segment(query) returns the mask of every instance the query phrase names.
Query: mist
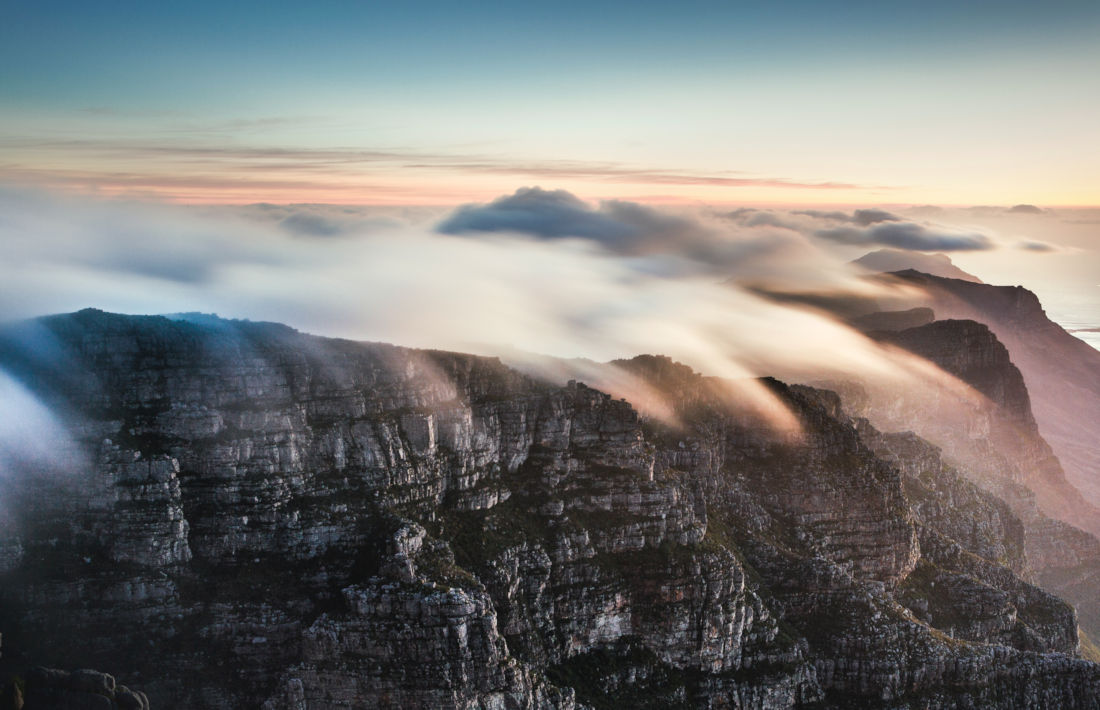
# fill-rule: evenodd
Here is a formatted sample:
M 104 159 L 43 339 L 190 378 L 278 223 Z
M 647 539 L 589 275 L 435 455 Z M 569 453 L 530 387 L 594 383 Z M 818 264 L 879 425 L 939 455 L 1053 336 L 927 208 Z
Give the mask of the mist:
M 21 492 L 24 485 L 43 477 L 52 478 L 54 484 L 66 485 L 81 468 L 83 453 L 66 424 L 58 420 L 46 405 L 10 375 L 0 368 L 0 532 L 15 524 L 23 506 Z M 18 553 L 17 549 L 0 545 L 0 572 L 12 561 L 8 557 Z
M 885 349 L 825 313 L 757 296 L 764 289 L 876 297 L 890 287 L 868 281 L 847 263 L 848 255 L 814 235 L 842 218 L 855 224 L 901 224 L 893 214 L 787 213 L 744 210 L 735 215 L 693 210 L 666 211 L 617 200 L 592 206 L 566 193 L 528 189 L 486 205 L 446 211 L 300 205 L 205 208 L 12 190 L 0 191 L 0 233 L 7 257 L 0 266 L 0 319 L 8 320 L 93 307 L 116 312 L 149 314 L 199 311 L 228 317 L 278 321 L 315 334 L 496 355 L 530 368 L 542 356 L 603 362 L 645 353 L 666 355 L 708 375 L 743 381 L 766 374 L 793 381 L 846 375 L 908 383 L 930 376 L 910 358 Z M 617 377 L 588 372 L 623 397 L 637 389 Z M 742 395 L 774 411 L 765 389 L 745 384 Z
M 0 229 L 6 257 L 0 268 L 0 318 L 11 319 L 90 307 L 129 313 L 214 312 L 224 316 L 281 321 L 317 333 L 435 347 L 504 346 L 559 355 L 607 359 L 660 349 L 739 351 L 743 359 L 787 351 L 789 326 L 805 326 L 804 334 L 838 342 L 841 349 L 852 348 L 852 335 L 821 318 L 775 306 L 724 282 L 735 277 L 762 278 L 805 287 L 867 290 L 842 260 L 830 257 L 797 233 L 768 227 L 720 231 L 683 219 L 683 238 L 663 224 L 664 247 L 623 253 L 584 238 L 560 238 L 549 242 L 515 230 L 453 235 L 437 233 L 434 219 L 407 220 L 381 213 L 361 214 L 361 225 L 346 217 L 339 234 L 320 238 L 287 232 L 279 227 L 295 214 L 280 209 L 275 220 L 256 216 L 256 209 L 219 210 L 0 191 Z M 716 270 L 714 252 L 720 245 L 725 259 Z M 707 234 L 714 249 L 705 249 L 700 234 Z M 641 232 L 638 241 L 653 242 Z

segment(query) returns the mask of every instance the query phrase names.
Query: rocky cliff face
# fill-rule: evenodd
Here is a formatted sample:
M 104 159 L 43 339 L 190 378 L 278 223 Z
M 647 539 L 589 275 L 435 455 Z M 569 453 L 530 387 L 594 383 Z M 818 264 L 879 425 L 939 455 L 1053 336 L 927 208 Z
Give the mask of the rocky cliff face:
M 1009 351 L 984 324 L 966 320 L 943 320 L 919 327 L 893 332 L 876 332 L 874 336 L 922 356 L 974 388 L 988 400 L 970 405 L 963 419 L 950 412 L 959 402 L 921 403 L 901 392 L 871 396 L 853 393 L 846 401 L 850 408 L 892 429 L 914 429 L 943 447 L 948 458 L 969 477 L 1007 502 L 1023 522 L 1025 543 L 1032 576 L 1046 588 L 1074 603 L 1081 616 L 1082 624 L 1091 633 L 1100 633 L 1100 603 L 1094 591 L 1100 576 L 1100 542 L 1094 534 L 1100 527 L 1100 512 L 1071 485 L 1031 414 L 1030 396 L 1023 377 L 1010 358 Z
M 918 305 L 931 307 L 939 318 L 969 319 L 986 324 L 1011 353 L 1012 360 L 1019 368 L 1031 394 L 1034 415 L 1041 433 L 1059 459 L 1071 484 L 1094 506 L 1100 506 L 1100 439 L 1097 435 L 1100 421 L 1100 352 L 1070 334 L 1048 318 L 1035 294 L 1020 286 L 993 286 L 934 276 L 910 270 L 892 275 L 908 284 L 921 287 L 925 294 Z M 1097 532 L 1084 521 L 1069 519 L 1070 523 Z
M 920 440 L 887 436 L 847 417 L 831 392 L 766 382 L 798 427 L 780 431 L 730 397 L 723 385 L 661 358 L 644 357 L 617 364 L 667 397 L 676 422 L 642 418 L 631 405 L 578 383 L 554 384 L 527 378 L 492 359 L 315 338 L 275 325 L 217 321 L 200 324 L 86 312 L 10 327 L 0 337 L 0 363 L 64 417 L 77 442 L 47 469 L 33 460 L 0 479 L 6 506 L 0 538 L 0 621 L 7 665 L 93 666 L 123 675 L 159 708 L 544 707 L 798 707 L 919 703 L 923 707 L 1097 707 L 1100 668 L 1078 658 L 1073 608 L 1028 583 L 1019 521 L 1004 504 L 961 480 Z
M 966 464 L 968 470 L 1003 496 L 1011 499 L 1019 485 L 1029 489 L 1047 515 L 1073 523 L 1093 532 L 1100 531 L 1100 510 L 1083 500 L 1079 491 L 1070 484 L 1052 450 L 1040 433 L 1032 413 L 1030 396 L 1022 375 L 1011 359 L 1008 350 L 984 324 L 966 320 L 940 320 L 923 326 L 892 332 L 873 333 L 879 340 L 899 346 L 930 361 L 976 390 L 985 399 L 965 404 L 971 409 L 962 425 L 943 408 L 957 405 L 944 401 L 932 402 L 933 408 L 917 404 L 903 392 L 890 395 L 898 401 L 887 407 L 881 401 L 874 405 L 881 415 L 888 409 L 891 428 L 902 429 L 912 428 L 941 443 L 953 458 Z M 909 406 L 900 406 L 903 399 Z

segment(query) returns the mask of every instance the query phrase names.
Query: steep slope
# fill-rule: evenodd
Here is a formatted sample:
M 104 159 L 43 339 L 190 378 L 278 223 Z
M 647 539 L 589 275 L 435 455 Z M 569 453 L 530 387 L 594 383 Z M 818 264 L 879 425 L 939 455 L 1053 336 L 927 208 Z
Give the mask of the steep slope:
M 913 271 L 903 271 L 893 276 L 921 287 L 928 293 L 922 304 L 933 308 L 938 318 L 970 319 L 986 324 L 1007 347 L 1015 364 L 1019 367 L 1031 396 L 1034 415 L 1042 435 L 1049 443 L 1065 470 L 1068 479 L 1093 505 L 1100 506 L 1100 352 L 1067 332 L 1048 318 L 1035 294 L 1022 287 L 993 286 L 937 277 Z
M 701 481 L 710 498 L 711 526 L 735 541 L 792 626 L 807 638 L 830 706 L 853 707 L 871 703 L 871 697 L 927 707 L 986 707 L 1034 701 L 1000 699 L 974 684 L 974 677 L 990 678 L 998 661 L 968 652 L 987 647 L 958 644 L 959 639 L 1028 648 L 1029 638 L 1039 642 L 1035 649 L 1070 649 L 1076 645 L 1075 618 L 1063 602 L 1021 580 L 1001 563 L 1024 567 L 1020 523 L 1006 505 L 947 470 L 926 464 L 933 447 L 917 439 L 920 462 L 910 460 L 909 469 L 893 468 L 866 448 L 878 435 L 867 422 L 849 423 L 835 394 L 810 388 L 773 385 L 798 415 L 805 435 L 798 446 L 776 441 L 752 418 L 730 413 L 718 385 L 664 359 L 644 357 L 623 364 L 668 394 L 686 427 L 669 431 L 680 443 L 674 465 Z M 923 502 L 904 513 L 920 537 L 920 553 L 904 557 L 909 573 L 880 585 L 854 569 L 853 563 L 822 551 L 834 533 L 827 521 L 847 508 L 861 519 L 860 541 L 890 540 L 885 528 L 857 512 L 867 495 L 890 495 L 900 483 L 903 501 L 919 488 Z M 953 648 L 974 664 L 968 672 L 928 670 L 945 664 L 944 631 L 954 637 Z M 837 471 L 875 471 L 874 484 L 838 490 Z M 651 422 L 658 441 L 663 427 Z M 711 478 L 716 469 L 728 475 Z M 768 504 L 783 501 L 778 510 Z M 946 693 L 941 684 L 954 685 Z
M 544 707 L 838 707 L 918 704 L 922 707 L 1098 707 L 1100 667 L 1077 658 L 1076 618 L 1071 607 L 1023 581 L 1018 527 L 1007 508 L 932 465 L 928 451 L 917 454 L 845 416 L 832 393 L 765 382 L 799 426 L 779 431 L 730 396 L 726 386 L 662 358 L 643 357 L 619 364 L 672 402 L 676 423 L 641 418 L 630 404 L 577 383 L 555 384 L 527 378 L 492 359 L 310 337 L 277 325 L 219 321 L 195 323 L 85 311 L 9 327 L 0 333 L 0 363 L 61 414 L 77 440 L 74 449 L 57 450 L 48 470 L 30 460 L 0 478 L 6 515 L 0 518 L 0 621 L 7 667 L 28 664 L 102 668 L 145 690 L 155 708 Z
M 1008 350 L 984 324 L 967 320 L 939 320 L 926 325 L 895 332 L 882 332 L 875 334 L 879 340 L 897 345 L 929 360 L 971 386 L 987 398 L 992 405 L 987 414 L 987 426 L 977 435 L 973 432 L 960 432 L 944 420 L 937 440 L 954 441 L 953 454 L 967 463 L 970 470 L 994 486 L 1004 481 L 1022 484 L 1033 491 L 1040 506 L 1050 516 L 1076 524 L 1095 534 L 1100 534 L 1100 510 L 1082 499 L 1080 492 L 1068 481 L 1058 459 L 1040 433 L 1033 415 L 1029 391 L 1019 370 L 1010 358 Z M 939 422 L 930 414 L 924 426 L 930 430 Z
M 846 405 L 855 415 L 871 417 L 878 425 L 894 430 L 913 430 L 942 446 L 947 457 L 970 478 L 1008 502 L 1023 523 L 1030 574 L 1046 588 L 1074 603 L 1081 616 L 1082 626 L 1092 633 L 1100 633 L 1100 601 L 1094 591 L 1100 580 L 1100 542 L 1094 534 L 1064 522 L 1071 521 L 1092 531 L 1099 529 L 1100 513 L 1068 482 L 1056 457 L 1040 434 L 1031 413 L 1029 393 L 1006 348 L 984 324 L 965 320 L 944 320 L 901 331 L 872 333 L 876 337 L 925 357 L 980 392 L 986 398 L 981 402 L 922 396 L 901 390 L 871 393 L 859 386 L 837 385 L 846 393 Z

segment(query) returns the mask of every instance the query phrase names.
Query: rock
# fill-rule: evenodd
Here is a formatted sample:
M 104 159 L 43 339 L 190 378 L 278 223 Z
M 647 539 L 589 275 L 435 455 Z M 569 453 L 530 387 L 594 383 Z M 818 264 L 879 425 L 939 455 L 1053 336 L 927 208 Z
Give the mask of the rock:
M 19 481 L 17 526 L 0 543 L 24 550 L 0 576 L 0 627 L 19 640 L 18 655 L 61 665 L 118 668 L 138 678 L 156 708 L 289 708 L 410 707 L 487 708 L 868 706 L 922 703 L 929 707 L 1092 707 L 1100 687 L 1100 667 L 1077 658 L 1073 609 L 1034 586 L 1025 523 L 1013 508 L 970 483 L 919 437 L 885 434 L 845 413 L 842 398 L 820 389 L 761 381 L 797 426 L 783 431 L 729 395 L 728 387 L 665 358 L 648 356 L 617 363 L 667 401 L 675 417 L 663 421 L 641 415 L 632 405 L 576 381 L 563 385 L 526 377 L 495 359 L 310 337 L 279 325 L 211 320 L 195 323 L 85 311 L 0 331 L 0 361 L 66 417 L 84 450 L 61 477 L 28 473 Z M 73 693 L 69 675 L 43 671 L 35 682 L 43 693 Z M 111 683 L 112 695 L 81 694 L 132 708 L 142 695 Z M 55 357 L 24 349 L 27 328 Z M 106 678 L 81 675 L 81 687 L 105 688 Z
M 0 687 L 0 710 L 23 710 L 24 706 L 24 699 L 22 690 L 16 682 L 12 681 Z
M 855 410 L 875 420 L 878 426 L 893 429 L 913 429 L 942 448 L 944 453 L 967 477 L 1007 502 L 1023 526 L 1025 550 L 1032 569 L 1026 574 L 1078 607 L 1084 629 L 1100 636 L 1100 601 L 1093 591 L 1100 576 L 1100 512 L 1068 480 L 1059 461 L 1040 432 L 1031 410 L 1031 398 L 1023 376 L 996 335 L 983 324 L 967 320 L 947 320 L 895 333 L 880 333 L 875 336 L 925 357 L 981 392 L 987 399 L 978 403 L 953 401 L 931 402 L 907 394 L 879 393 L 864 400 Z M 1010 320 L 1034 324 L 1042 311 L 1033 295 L 1016 289 L 1007 293 L 982 285 L 953 284 L 954 288 L 1002 295 L 1009 305 L 992 309 Z M 959 417 L 960 410 L 965 412 L 965 424 Z
M 26 678 L 26 698 L 22 707 L 26 710 L 149 710 L 150 706 L 144 694 L 116 685 L 115 680 L 112 676 L 94 670 L 84 669 L 69 672 L 57 669 L 37 667 L 29 671 Z

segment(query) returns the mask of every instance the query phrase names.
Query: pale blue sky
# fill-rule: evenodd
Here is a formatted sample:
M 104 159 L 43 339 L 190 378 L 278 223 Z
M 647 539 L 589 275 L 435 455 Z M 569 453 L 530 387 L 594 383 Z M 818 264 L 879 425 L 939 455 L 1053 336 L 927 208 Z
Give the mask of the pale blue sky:
M 106 192 L 144 194 L 187 201 L 459 202 L 490 197 L 526 183 L 571 189 L 583 196 L 707 202 L 990 203 L 1096 204 L 1100 197 L 1100 82 L 1100 2 L 751 3 L 360 3 L 66 2 L 3 0 L 0 41 L 0 180 Z M 647 179 L 631 179 L 621 171 L 644 171 Z M 323 160 L 302 151 L 327 150 Z

